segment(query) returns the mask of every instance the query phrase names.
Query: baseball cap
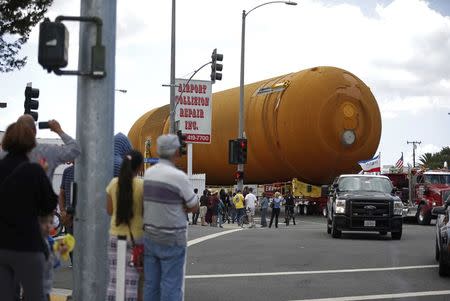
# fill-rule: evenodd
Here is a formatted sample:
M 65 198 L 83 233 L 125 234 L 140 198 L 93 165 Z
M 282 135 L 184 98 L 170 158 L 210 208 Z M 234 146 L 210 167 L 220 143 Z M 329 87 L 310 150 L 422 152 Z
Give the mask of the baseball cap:
M 177 135 L 169 134 L 165 135 L 162 135 L 157 138 L 157 151 L 159 155 L 173 155 L 180 146 L 181 146 Z

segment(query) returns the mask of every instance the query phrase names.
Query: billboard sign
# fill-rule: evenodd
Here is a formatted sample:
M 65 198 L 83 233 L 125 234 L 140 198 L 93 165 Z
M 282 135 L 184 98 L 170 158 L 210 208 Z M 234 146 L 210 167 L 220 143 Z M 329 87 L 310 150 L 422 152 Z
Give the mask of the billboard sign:
M 207 144 L 211 143 L 211 120 L 212 114 L 211 91 L 211 81 L 191 80 L 188 84 L 186 79 L 176 79 L 175 98 L 175 121 L 177 125 L 177 129 L 182 131 L 182 133 L 186 135 L 186 143 L 200 143 Z

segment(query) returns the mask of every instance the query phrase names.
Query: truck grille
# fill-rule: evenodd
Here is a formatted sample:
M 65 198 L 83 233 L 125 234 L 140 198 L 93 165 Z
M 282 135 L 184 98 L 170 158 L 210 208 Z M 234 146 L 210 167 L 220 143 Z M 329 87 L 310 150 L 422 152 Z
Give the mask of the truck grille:
M 373 202 L 361 200 L 352 200 L 350 208 L 350 215 L 356 217 L 389 217 L 391 212 L 390 202 L 386 201 L 387 202 Z

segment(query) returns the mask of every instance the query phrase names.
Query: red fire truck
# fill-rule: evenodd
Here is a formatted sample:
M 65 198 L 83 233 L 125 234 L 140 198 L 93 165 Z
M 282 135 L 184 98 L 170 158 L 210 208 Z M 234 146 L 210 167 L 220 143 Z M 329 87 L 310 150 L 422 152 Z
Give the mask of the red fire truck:
M 426 225 L 430 224 L 431 219 L 435 219 L 431 212 L 432 208 L 443 205 L 443 196 L 445 192 L 450 190 L 450 173 L 449 169 L 427 170 L 413 168 L 407 173 L 390 173 L 385 175 L 389 177 L 397 190 L 397 194 L 402 200 L 404 204 L 403 217 L 415 217 L 420 225 Z

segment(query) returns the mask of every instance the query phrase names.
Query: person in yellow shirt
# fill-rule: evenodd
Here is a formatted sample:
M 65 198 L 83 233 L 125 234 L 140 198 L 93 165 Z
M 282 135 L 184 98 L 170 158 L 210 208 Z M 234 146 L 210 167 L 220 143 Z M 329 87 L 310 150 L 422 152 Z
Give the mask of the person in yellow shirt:
M 110 237 L 108 247 L 108 255 L 110 271 L 110 278 L 107 293 L 107 300 L 115 300 L 117 249 L 117 242 L 118 236 L 127 236 L 127 246 L 126 285 L 125 289 L 126 293 L 126 300 L 138 300 L 138 287 L 140 274 L 136 268 L 130 265 L 130 261 L 132 250 L 132 236 L 136 244 L 143 244 L 143 188 L 144 184 L 143 180 L 137 177 L 139 171 L 142 167 L 143 161 L 143 156 L 139 151 L 133 150 L 124 156 L 120 169 L 119 176 L 112 179 L 106 189 L 107 195 L 107 212 L 111 217 L 111 221 L 109 233 Z
M 236 194 L 233 198 L 233 203 L 235 206 L 237 213 L 237 217 L 238 225 L 241 226 L 240 223 L 240 219 L 245 213 L 244 201 L 244 197 L 240 190 L 237 190 Z

